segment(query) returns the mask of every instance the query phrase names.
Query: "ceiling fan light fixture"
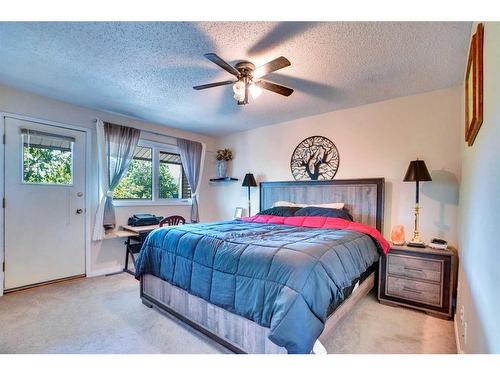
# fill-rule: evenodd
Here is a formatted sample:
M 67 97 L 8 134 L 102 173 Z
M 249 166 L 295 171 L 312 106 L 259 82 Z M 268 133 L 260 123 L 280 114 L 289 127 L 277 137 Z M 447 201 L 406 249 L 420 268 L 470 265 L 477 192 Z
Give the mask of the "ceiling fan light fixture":
M 239 103 L 242 102 L 244 102 L 244 96 L 245 95 L 241 96 L 237 94 L 234 94 L 233 98 Z
M 245 94 L 245 84 L 242 80 L 238 80 L 233 86 L 234 98 L 239 101 L 240 101 L 244 100 Z
M 249 90 L 252 97 L 254 99 L 258 98 L 261 94 L 262 93 L 262 89 L 253 82 L 252 82 L 249 87 Z

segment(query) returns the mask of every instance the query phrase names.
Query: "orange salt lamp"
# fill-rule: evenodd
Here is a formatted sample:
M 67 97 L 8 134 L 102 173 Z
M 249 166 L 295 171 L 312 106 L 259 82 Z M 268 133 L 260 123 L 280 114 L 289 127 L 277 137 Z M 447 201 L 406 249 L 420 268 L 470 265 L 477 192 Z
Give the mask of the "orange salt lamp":
M 391 232 L 391 240 L 394 245 L 404 245 L 405 243 L 405 233 L 404 226 L 402 225 L 398 225 L 394 226 Z

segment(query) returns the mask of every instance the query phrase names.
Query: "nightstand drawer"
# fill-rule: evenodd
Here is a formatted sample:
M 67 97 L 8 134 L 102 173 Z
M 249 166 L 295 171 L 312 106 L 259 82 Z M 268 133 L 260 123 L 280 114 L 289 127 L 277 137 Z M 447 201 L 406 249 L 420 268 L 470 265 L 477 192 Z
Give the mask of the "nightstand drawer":
M 413 280 L 390 276 L 387 277 L 386 295 L 392 296 L 436 306 L 442 306 L 441 295 L 441 288 L 440 284 L 436 284 Z
M 392 275 L 398 275 L 417 279 L 437 282 L 441 282 L 442 272 L 442 266 L 443 262 L 438 260 L 432 260 L 410 257 L 406 256 L 392 255 L 390 254 L 388 258 L 388 273 Z

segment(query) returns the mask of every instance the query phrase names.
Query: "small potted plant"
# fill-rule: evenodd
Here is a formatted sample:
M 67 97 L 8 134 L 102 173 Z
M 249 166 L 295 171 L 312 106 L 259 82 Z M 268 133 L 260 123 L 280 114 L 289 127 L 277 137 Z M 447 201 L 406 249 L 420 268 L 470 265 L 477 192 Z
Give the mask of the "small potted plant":
M 216 172 L 217 178 L 225 178 L 227 175 L 227 162 L 232 160 L 232 151 L 226 148 L 224 149 L 217 150 L 216 159 Z

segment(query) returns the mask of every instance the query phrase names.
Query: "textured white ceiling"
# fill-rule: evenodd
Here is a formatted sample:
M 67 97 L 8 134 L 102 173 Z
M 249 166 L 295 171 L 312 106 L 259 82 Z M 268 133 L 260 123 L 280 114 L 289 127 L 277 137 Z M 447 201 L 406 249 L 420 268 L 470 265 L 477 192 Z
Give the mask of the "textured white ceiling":
M 0 83 L 75 104 L 120 114 L 206 134 L 219 135 L 383 100 L 458 85 L 462 79 L 471 24 L 464 22 L 419 22 L 415 23 L 365 22 L 294 23 L 243 22 L 79 23 L 51 23 L 0 23 Z M 194 91 L 191 86 L 222 80 L 232 79 L 230 75 L 203 57 L 206 52 L 214 52 L 232 64 L 244 58 L 260 65 L 281 55 L 289 59 L 293 65 L 266 77 L 270 80 L 294 88 L 295 92 L 288 98 L 266 91 L 257 99 L 246 106 L 236 106 L 230 85 L 201 91 Z

